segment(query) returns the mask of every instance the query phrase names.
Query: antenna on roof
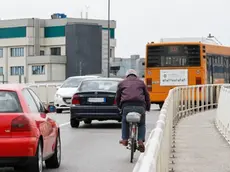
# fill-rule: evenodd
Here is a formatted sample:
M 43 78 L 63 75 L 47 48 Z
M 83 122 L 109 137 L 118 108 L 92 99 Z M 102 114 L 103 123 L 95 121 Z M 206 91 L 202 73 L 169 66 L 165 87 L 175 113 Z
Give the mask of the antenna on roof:
M 83 17 L 83 11 L 81 11 L 81 20 Z
M 211 35 L 211 33 L 210 32 L 207 38 L 210 39 L 213 39 L 211 40 L 215 39 L 213 40 L 219 44 L 219 45 L 223 45 L 222 44 L 215 36 Z
M 88 14 L 89 6 L 88 5 L 84 6 L 86 7 L 86 19 L 88 19 Z

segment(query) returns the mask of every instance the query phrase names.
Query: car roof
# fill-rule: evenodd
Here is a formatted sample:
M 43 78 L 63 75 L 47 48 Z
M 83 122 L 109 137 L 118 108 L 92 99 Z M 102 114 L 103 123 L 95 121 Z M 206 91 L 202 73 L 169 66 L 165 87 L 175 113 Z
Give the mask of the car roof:
M 108 81 L 108 80 L 115 81 L 121 81 L 124 79 L 120 78 L 108 78 L 104 77 L 100 77 L 98 78 L 88 78 L 83 80 L 86 81 L 95 80 Z
M 0 90 L 14 91 L 18 92 L 17 91 L 23 90 L 21 89 L 28 87 L 24 84 L 0 84 Z
M 83 78 L 96 78 L 100 76 L 98 76 L 94 75 L 96 76 L 92 75 L 87 75 L 85 76 L 72 76 L 67 78 L 67 79 L 72 78 L 70 79 L 74 78 L 77 79 L 80 78 L 78 79 Z

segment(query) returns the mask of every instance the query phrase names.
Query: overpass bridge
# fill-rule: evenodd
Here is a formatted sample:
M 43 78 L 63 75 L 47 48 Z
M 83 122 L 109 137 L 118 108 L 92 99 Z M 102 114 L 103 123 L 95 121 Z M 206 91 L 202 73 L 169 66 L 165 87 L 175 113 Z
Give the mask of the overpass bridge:
M 120 125 L 109 121 L 103 124 L 99 123 L 93 123 L 92 126 L 82 126 L 78 129 L 74 130 L 69 125 L 69 113 L 57 114 L 49 114 L 60 124 L 62 133 L 62 140 L 63 160 L 60 169 L 54 170 L 57 172 L 83 172 L 87 171 L 104 172 L 120 172 L 124 171 L 137 172 L 205 172 L 225 172 L 230 171 L 230 149 L 229 145 L 230 137 L 230 85 L 217 85 L 201 85 L 175 88 L 170 91 L 161 111 L 154 104 L 152 111 L 147 114 L 147 135 L 149 138 L 146 144 L 146 152 L 140 155 L 136 153 L 134 164 L 129 164 L 129 152 L 118 144 L 120 137 Z M 43 102 L 47 104 L 52 102 L 57 87 L 61 83 L 51 83 L 47 84 L 28 84 L 39 96 Z M 45 172 L 52 172 L 52 170 L 45 169 Z M 5 172 L 9 170 L 4 169 Z

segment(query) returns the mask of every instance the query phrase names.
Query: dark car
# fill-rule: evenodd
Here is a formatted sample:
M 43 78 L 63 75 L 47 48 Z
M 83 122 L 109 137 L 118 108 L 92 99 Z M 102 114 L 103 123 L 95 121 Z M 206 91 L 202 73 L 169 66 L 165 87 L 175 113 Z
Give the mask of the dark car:
M 73 95 L 72 99 L 72 103 L 70 109 L 70 115 L 71 113 L 70 121 L 71 127 L 75 128 L 79 127 L 80 122 L 82 121 L 86 124 L 91 124 L 92 120 L 104 121 L 105 120 L 116 120 L 120 122 L 121 121 L 121 117 L 120 112 L 116 105 L 115 96 L 116 96 L 117 86 L 122 79 L 118 78 L 93 78 L 91 79 L 87 79 L 81 82 L 76 93 Z

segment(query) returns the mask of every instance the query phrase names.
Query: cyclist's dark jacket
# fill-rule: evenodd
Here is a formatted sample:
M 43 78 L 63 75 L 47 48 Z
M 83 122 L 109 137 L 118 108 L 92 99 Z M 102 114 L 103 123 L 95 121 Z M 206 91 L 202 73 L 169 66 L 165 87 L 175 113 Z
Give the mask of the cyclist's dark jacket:
M 147 111 L 149 111 L 151 106 L 149 94 L 147 88 L 145 84 L 142 80 L 137 77 L 133 75 L 130 75 L 118 84 L 117 92 L 116 97 L 117 106 L 120 108 L 124 105 L 122 104 L 129 105 L 140 105 L 144 106 Z

